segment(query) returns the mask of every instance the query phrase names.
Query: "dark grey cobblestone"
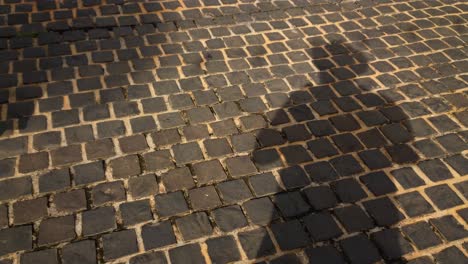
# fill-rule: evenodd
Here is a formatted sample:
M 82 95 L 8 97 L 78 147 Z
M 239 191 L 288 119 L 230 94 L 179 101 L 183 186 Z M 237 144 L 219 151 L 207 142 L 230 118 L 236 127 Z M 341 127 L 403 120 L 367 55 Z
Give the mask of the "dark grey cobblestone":
M 259 1 L 243 0 L 172 0 L 127 2 L 118 0 L 48 1 L 5 0 L 0 3 L 0 263 L 316 263 L 467 263 L 467 254 L 467 126 L 468 122 L 466 26 L 468 6 L 463 1 L 447 0 L 376 1 L 292 0 Z

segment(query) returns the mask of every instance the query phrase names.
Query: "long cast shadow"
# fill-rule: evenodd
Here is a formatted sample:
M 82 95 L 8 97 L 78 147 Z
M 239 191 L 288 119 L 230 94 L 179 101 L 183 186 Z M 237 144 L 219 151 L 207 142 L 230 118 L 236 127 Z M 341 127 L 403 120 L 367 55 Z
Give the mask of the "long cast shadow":
M 405 218 L 389 196 L 398 190 L 394 183 L 403 180 L 413 182 L 421 180 L 410 168 L 393 171 L 393 175 L 388 173 L 394 165 L 413 164 L 419 161 L 419 155 L 405 143 L 413 139 L 413 127 L 405 121 L 409 118 L 390 98 L 383 98 L 375 91 L 380 88 L 369 76 L 375 74 L 368 64 L 366 56 L 373 56 L 360 51 L 348 43 L 336 42 L 328 45 L 308 49 L 309 55 L 318 72 L 308 73 L 313 82 L 289 93 L 281 91 L 270 95 L 271 102 L 283 102 L 277 109 L 267 113 L 269 126 L 256 133 L 260 145 L 252 154 L 253 161 L 261 171 L 276 171 L 276 174 L 268 172 L 262 175 L 265 185 L 272 183 L 275 176 L 284 184 L 276 190 L 286 191 L 271 196 L 276 208 L 267 197 L 248 202 L 247 208 L 255 203 L 263 204 L 262 212 L 246 212 L 258 215 L 260 225 L 271 225 L 271 230 L 282 251 L 305 247 L 311 243 L 322 243 L 322 245 L 307 249 L 306 253 L 311 263 L 373 263 L 380 260 L 395 261 L 414 250 L 397 229 L 391 228 Z M 276 252 L 273 243 L 262 229 L 257 235 L 263 239 L 258 245 L 258 250 L 249 257 L 263 257 Z M 292 253 L 283 256 L 270 263 L 299 263 L 298 256 Z M 281 215 L 285 221 L 279 221 Z
M 368 63 L 376 61 L 372 54 L 361 50 L 358 42 L 351 44 L 338 41 L 329 44 L 306 49 L 317 71 L 307 72 L 307 76 L 288 77 L 290 73 L 274 72 L 278 78 L 267 85 L 270 92 L 265 98 L 273 109 L 266 114 L 268 126 L 255 132 L 258 143 L 250 146 L 252 159 L 261 174 L 250 177 L 249 183 L 258 198 L 245 202 L 243 206 L 252 224 L 270 227 L 268 231 L 264 228 L 243 232 L 238 237 L 245 251 L 249 260 L 266 258 L 270 263 L 295 263 L 299 261 L 296 252 L 304 247 L 311 263 L 372 263 L 382 260 L 392 262 L 404 261 L 401 256 L 415 251 L 396 226 L 405 219 L 433 212 L 432 206 L 418 208 L 414 213 L 410 207 L 421 201 L 419 192 L 410 192 L 397 198 L 393 196 L 400 184 L 404 189 L 422 187 L 425 183 L 412 168 L 402 166 L 418 164 L 433 182 L 451 177 L 447 168 L 440 162 L 428 160 L 420 163 L 420 157 L 407 143 L 414 139 L 430 137 L 432 128 L 423 121 L 411 119 L 397 102 L 400 98 L 389 89 L 383 91 L 375 79 L 393 88 L 395 84 L 392 76 L 383 74 L 377 76 Z M 82 88 L 70 110 L 53 99 L 74 94 L 68 82 L 76 77 L 54 79 L 46 88 L 48 94 L 55 97 L 42 101 L 42 92 L 34 83 L 46 81 L 39 71 L 23 64 L 24 72 L 34 72 L 27 80 L 27 85 L 16 88 L 14 103 L 9 103 L 10 94 L 0 89 L 0 103 L 5 105 L 7 120 L 0 123 L 0 136 L 8 137 L 15 127 L 19 130 L 19 134 L 46 131 L 48 127 L 43 112 L 53 112 L 58 122 L 57 128 L 64 126 L 70 127 L 72 110 L 83 107 L 99 115 L 103 109 L 99 105 L 127 99 L 122 92 L 119 74 L 130 74 L 119 72 L 117 64 L 114 72 L 105 79 L 110 82 L 98 87 L 92 79 L 103 74 L 104 69 L 88 68 L 84 62 L 68 53 L 61 69 L 63 76 L 67 76 L 66 66 L 76 67 L 83 80 Z M 34 99 L 41 100 L 50 110 L 35 111 Z M 270 258 L 277 253 L 275 244 L 283 251 L 294 251 L 275 259 Z M 97 90 L 102 101 L 97 102 L 92 92 Z M 291 91 L 282 84 L 289 82 L 295 90 Z M 86 94 L 86 86 L 90 87 L 90 94 Z M 431 228 L 427 225 L 421 224 L 421 228 Z M 417 249 L 426 249 L 427 244 Z M 79 121 L 72 126 L 80 126 Z

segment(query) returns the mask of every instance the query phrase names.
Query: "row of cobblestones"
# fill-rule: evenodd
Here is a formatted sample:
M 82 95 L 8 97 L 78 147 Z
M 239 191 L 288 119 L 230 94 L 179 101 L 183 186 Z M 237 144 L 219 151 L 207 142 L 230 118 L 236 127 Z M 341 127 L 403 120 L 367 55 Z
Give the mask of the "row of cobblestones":
M 2 0 L 0 14 L 0 263 L 237 263 L 467 263 L 468 184 L 467 139 L 468 114 L 467 81 L 467 4 L 462 1 L 441 0 L 419 1 L 320 1 L 182 0 L 125 2 L 120 0 L 40 1 Z

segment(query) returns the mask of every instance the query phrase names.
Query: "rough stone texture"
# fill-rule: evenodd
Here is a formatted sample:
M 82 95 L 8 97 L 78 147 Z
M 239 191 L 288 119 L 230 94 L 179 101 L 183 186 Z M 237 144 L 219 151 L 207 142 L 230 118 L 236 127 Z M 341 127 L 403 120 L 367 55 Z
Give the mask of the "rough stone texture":
M 369 263 L 380 261 L 391 263 L 466 263 L 468 177 L 467 149 L 468 103 L 466 31 L 468 7 L 464 1 L 450 0 L 373 1 L 301 0 L 252 1 L 248 0 L 190 0 L 122 1 L 118 0 L 48 1 L 4 0 L 0 5 L 0 263 L 216 263 L 238 261 L 245 263 Z

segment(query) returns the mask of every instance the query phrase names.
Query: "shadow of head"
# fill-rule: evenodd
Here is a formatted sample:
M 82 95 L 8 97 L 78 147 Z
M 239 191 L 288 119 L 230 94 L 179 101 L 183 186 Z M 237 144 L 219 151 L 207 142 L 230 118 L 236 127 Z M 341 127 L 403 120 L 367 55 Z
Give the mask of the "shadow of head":
M 420 180 L 410 168 L 395 170 L 397 164 L 416 163 L 419 159 L 417 153 L 405 143 L 413 138 L 412 124 L 407 122 L 408 117 L 399 107 L 394 105 L 388 89 L 381 89 L 375 79 L 375 73 L 367 62 L 375 58 L 359 46 L 337 42 L 307 50 L 316 71 L 308 73 L 308 81 L 297 89 L 278 91 L 268 95 L 269 104 L 276 108 L 266 113 L 268 126 L 256 132 L 259 145 L 252 153 L 252 159 L 259 170 L 274 174 L 282 184 L 281 191 L 287 190 L 272 197 L 278 208 L 270 207 L 270 213 L 262 224 L 274 222 L 271 228 L 281 248 L 286 250 L 307 245 L 308 236 L 301 236 L 298 219 L 303 222 L 313 242 L 337 241 L 347 257 L 354 256 L 351 263 L 372 263 L 380 260 L 380 253 L 364 232 L 377 227 L 391 227 L 405 218 L 388 196 L 398 190 L 391 178 L 398 177 L 400 183 Z M 393 229 L 385 229 L 370 236 L 374 243 L 387 249 L 382 256 L 386 259 L 397 259 L 413 250 L 399 232 Z M 317 263 L 328 263 L 333 259 L 343 261 L 333 245 L 310 249 L 314 256 L 326 255 L 330 258 Z M 268 241 L 259 246 L 257 256 L 266 255 Z M 343 232 L 336 223 L 341 223 L 344 231 L 352 236 L 342 239 Z M 290 239 L 280 236 L 281 230 L 288 230 Z M 280 214 L 287 222 L 277 223 Z
M 392 121 L 381 111 L 389 107 L 392 102 L 384 99 L 374 91 L 379 89 L 377 84 L 373 79 L 368 77 L 375 73 L 367 64 L 367 56 L 373 56 L 345 43 L 335 43 L 309 49 L 308 54 L 312 59 L 311 64 L 315 66 L 315 71 L 308 73 L 308 80 L 304 80 L 302 87 L 285 91 L 275 91 L 266 98 L 275 109 L 267 112 L 268 127 L 258 131 L 257 136 L 260 148 L 253 152 L 254 161 L 262 171 L 290 165 L 294 165 L 315 160 L 313 156 L 319 159 L 330 157 L 341 153 L 346 154 L 366 149 L 366 144 L 361 144 L 355 134 L 380 125 L 384 125 Z M 330 144 L 327 152 L 324 143 L 329 139 L 339 148 L 332 152 Z M 314 140 L 320 139 L 320 143 Z M 309 151 L 306 151 L 306 144 Z

